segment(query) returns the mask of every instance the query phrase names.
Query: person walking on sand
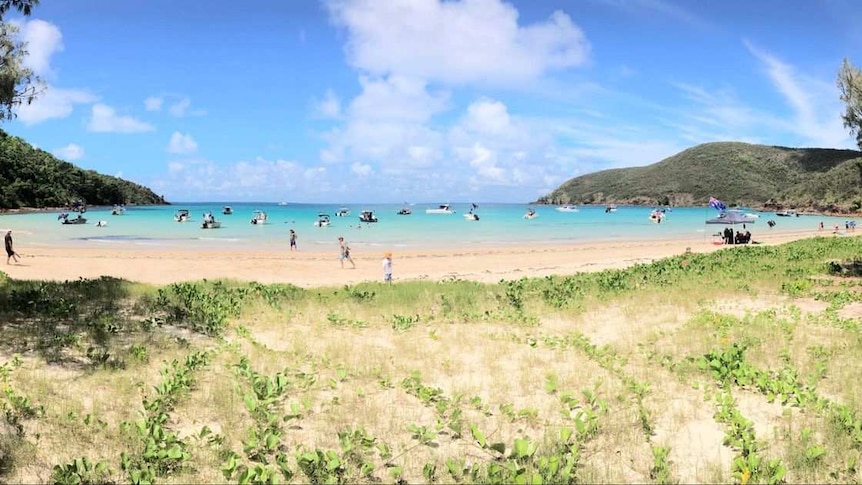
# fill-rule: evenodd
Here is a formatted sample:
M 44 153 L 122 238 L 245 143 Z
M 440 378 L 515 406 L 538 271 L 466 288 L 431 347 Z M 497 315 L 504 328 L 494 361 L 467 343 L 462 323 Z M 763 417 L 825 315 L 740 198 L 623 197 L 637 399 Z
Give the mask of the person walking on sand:
M 297 250 L 297 245 L 296 240 L 297 236 L 294 229 L 290 229 L 289 238 L 290 236 L 290 251 Z
M 382 261 L 383 275 L 383 279 L 385 283 L 392 283 L 392 252 L 386 252 Z
M 14 251 L 13 246 L 12 231 L 8 230 L 6 234 L 4 239 L 5 243 L 5 247 L 7 254 L 7 265 L 10 264 L 10 259 L 14 259 L 17 264 L 19 261 L 19 255 Z
M 355 270 L 355 264 L 350 255 L 350 248 L 349 246 L 342 236 L 338 238 L 340 249 L 340 259 L 341 267 L 344 268 L 344 261 L 347 260 L 351 263 L 352 266 Z

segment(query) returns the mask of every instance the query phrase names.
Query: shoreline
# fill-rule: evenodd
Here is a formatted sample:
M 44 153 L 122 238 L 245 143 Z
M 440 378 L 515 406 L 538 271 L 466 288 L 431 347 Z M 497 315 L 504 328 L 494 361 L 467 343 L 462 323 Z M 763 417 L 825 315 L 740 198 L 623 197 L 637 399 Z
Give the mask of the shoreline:
M 40 246 L 15 248 L 23 254 L 19 263 L 5 266 L 4 271 L 12 278 L 26 280 L 72 280 L 110 276 L 136 282 L 158 285 L 206 279 L 231 279 L 264 283 L 286 283 L 305 288 L 335 286 L 382 280 L 382 259 L 385 248 L 375 249 L 353 248 L 354 270 L 348 262 L 341 269 L 336 243 L 328 250 L 290 251 L 286 241 L 276 247 L 261 249 L 206 249 L 87 248 L 64 246 Z M 708 235 L 696 238 L 687 237 L 656 240 L 600 241 L 547 245 L 478 246 L 465 248 L 393 251 L 393 276 L 395 282 L 422 280 L 438 281 L 455 278 L 490 283 L 527 277 L 540 277 L 623 268 L 685 253 L 689 248 L 692 253 L 704 253 L 736 247 L 713 244 Z M 808 231 L 760 233 L 755 241 L 763 245 L 774 245 L 812 237 L 840 237 L 830 231 Z

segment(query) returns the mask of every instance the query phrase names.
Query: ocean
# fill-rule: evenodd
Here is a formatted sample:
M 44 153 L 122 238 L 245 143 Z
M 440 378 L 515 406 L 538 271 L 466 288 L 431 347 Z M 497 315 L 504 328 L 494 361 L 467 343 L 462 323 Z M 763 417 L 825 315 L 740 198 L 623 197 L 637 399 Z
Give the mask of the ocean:
M 344 236 L 352 246 L 384 249 L 451 249 L 494 246 L 557 245 L 569 243 L 683 238 L 707 240 L 725 228 L 721 225 L 706 225 L 705 220 L 719 214 L 715 209 L 702 207 L 673 207 L 659 224 L 649 219 L 653 208 L 640 206 L 618 206 L 616 212 L 606 213 L 604 206 L 580 206 L 578 212 L 559 212 L 552 206 L 498 203 L 482 203 L 475 211 L 480 220 L 468 220 L 462 215 L 471 209 L 471 203 L 452 203 L 455 214 L 426 214 L 426 209 L 436 208 L 439 203 L 417 203 L 410 205 L 412 215 L 397 215 L 403 204 L 340 204 L 262 203 L 177 203 L 169 206 L 128 206 L 123 215 L 111 215 L 111 207 L 90 208 L 84 215 L 88 220 L 86 224 L 64 226 L 58 219 L 59 210 L 0 215 L 0 228 L 13 230 L 16 247 L 55 246 L 125 249 L 146 248 L 158 249 L 249 250 L 287 247 L 289 229 L 296 230 L 299 250 L 329 250 L 339 236 Z M 795 217 L 779 217 L 770 212 L 745 211 L 760 215 L 754 224 L 746 225 L 755 238 L 766 231 L 816 231 L 821 220 L 828 235 L 837 224 L 843 230 L 845 222 L 855 218 L 806 215 Z M 211 211 L 222 224 L 220 229 L 202 229 L 203 213 Z M 378 223 L 360 223 L 358 216 L 362 210 L 372 210 L 378 218 Z M 268 217 L 267 224 L 255 225 L 250 222 L 256 210 L 265 211 Z M 173 217 L 179 209 L 188 209 L 191 215 L 190 222 L 177 223 Z M 314 227 L 320 212 L 327 213 L 332 221 L 330 227 Z M 335 214 L 341 206 L 350 209 L 350 216 L 339 217 Z M 525 220 L 524 215 L 529 208 L 536 209 L 537 217 Z M 224 205 L 232 206 L 233 215 L 222 215 Z M 775 228 L 769 228 L 766 222 L 771 219 L 777 222 Z M 107 221 L 107 226 L 98 227 L 97 221 Z

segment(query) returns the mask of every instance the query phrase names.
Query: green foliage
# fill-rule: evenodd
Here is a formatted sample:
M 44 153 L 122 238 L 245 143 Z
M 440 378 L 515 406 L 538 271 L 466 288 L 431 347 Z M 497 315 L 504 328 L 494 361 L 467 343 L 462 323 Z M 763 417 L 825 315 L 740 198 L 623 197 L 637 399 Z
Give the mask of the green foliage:
M 106 462 L 91 463 L 86 457 L 81 457 L 76 459 L 69 463 L 60 465 L 55 465 L 53 469 L 52 480 L 55 485 L 98 485 L 114 483 L 110 478 L 111 472 Z
M 837 84 L 840 91 L 840 99 L 845 105 L 845 112 L 842 116 L 844 127 L 849 129 L 850 133 L 855 135 L 858 146 L 862 149 L 862 71 L 851 64 L 846 57 L 843 61 L 837 77 Z
M 131 204 L 136 205 L 168 204 L 165 200 L 144 186 L 114 177 L 100 174 L 92 170 L 84 170 L 70 163 L 62 161 L 45 151 L 35 148 L 20 138 L 12 136 L 0 130 L 0 209 L 12 209 L 24 207 L 66 207 L 75 200 L 82 199 L 89 205 Z M 4 101 L 0 95 L 0 108 Z M 0 31 L 0 41 L 4 33 Z
M 848 211 L 853 203 L 862 196 L 862 172 L 857 165 L 861 162 L 862 153 L 851 150 L 779 147 L 733 142 L 719 142 L 698 145 L 649 166 L 606 170 L 577 177 L 566 182 L 546 196 L 539 199 L 538 203 L 561 204 L 568 203 L 585 204 L 706 205 L 710 196 L 717 196 L 729 205 L 742 205 L 768 208 L 777 207 L 792 207 L 826 211 Z

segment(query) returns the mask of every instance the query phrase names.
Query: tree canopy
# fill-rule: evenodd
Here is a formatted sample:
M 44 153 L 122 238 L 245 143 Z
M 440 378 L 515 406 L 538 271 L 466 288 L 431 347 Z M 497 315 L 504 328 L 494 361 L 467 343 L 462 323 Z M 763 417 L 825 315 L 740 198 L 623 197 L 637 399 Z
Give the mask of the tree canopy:
M 849 60 L 845 58 L 839 71 L 838 76 L 837 83 L 841 93 L 841 100 L 846 104 L 846 109 L 842 117 L 844 125 L 856 138 L 857 144 L 862 150 L 862 72 L 851 64 Z
M 15 118 L 15 108 L 24 103 L 30 104 L 44 89 L 41 79 L 30 69 L 24 66 L 23 62 L 27 55 L 26 44 L 19 39 L 17 27 L 4 20 L 3 16 L 12 9 L 16 10 L 24 15 L 30 15 L 34 6 L 38 5 L 39 0 L 0 0 L 0 121 L 9 120 Z

